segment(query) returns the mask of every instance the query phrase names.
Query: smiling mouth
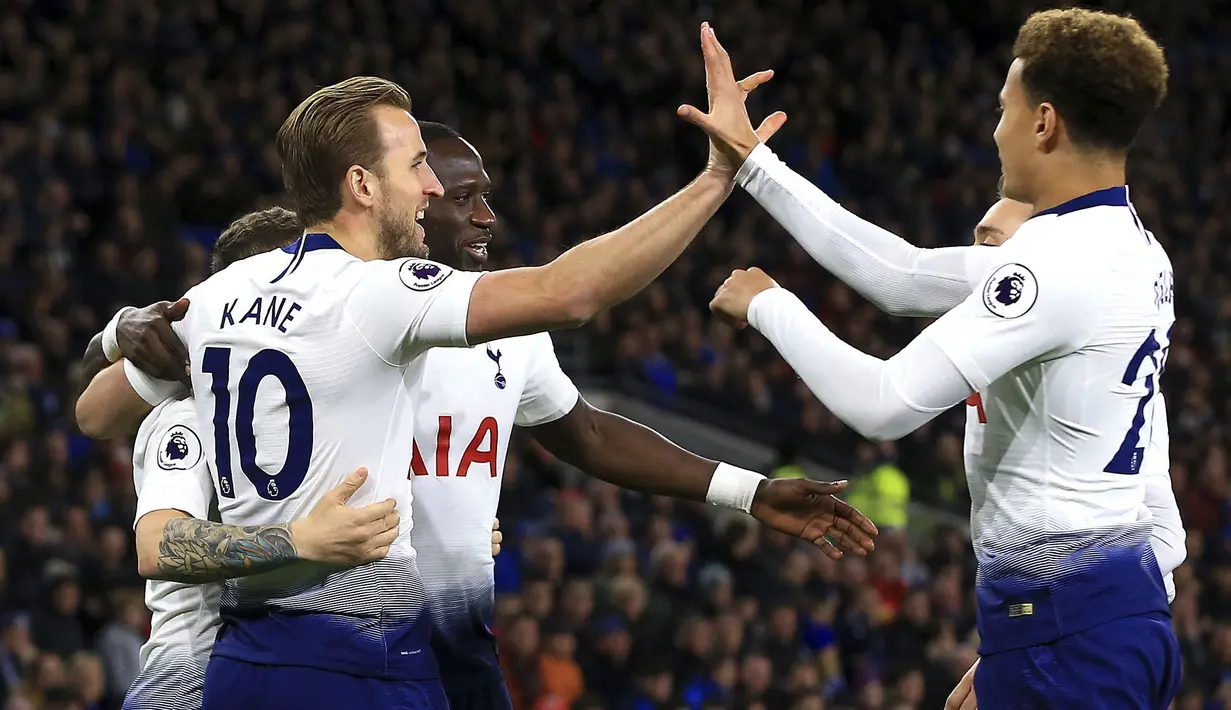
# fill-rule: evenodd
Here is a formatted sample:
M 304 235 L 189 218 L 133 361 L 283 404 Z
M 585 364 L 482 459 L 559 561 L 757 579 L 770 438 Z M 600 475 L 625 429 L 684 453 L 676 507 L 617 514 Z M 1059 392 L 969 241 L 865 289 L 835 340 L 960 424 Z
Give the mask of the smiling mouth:
M 471 256 L 480 261 L 485 261 L 488 257 L 488 246 L 489 240 L 480 240 L 467 243 L 463 246 L 463 250 Z

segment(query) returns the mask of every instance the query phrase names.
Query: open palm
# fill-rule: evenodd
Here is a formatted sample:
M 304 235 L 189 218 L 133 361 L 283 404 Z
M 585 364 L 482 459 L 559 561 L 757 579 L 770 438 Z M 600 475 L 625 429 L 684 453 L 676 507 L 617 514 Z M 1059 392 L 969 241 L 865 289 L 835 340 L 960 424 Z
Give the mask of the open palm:
M 834 559 L 841 559 L 845 551 L 864 556 L 875 547 L 872 537 L 878 534 L 876 526 L 855 508 L 834 496 L 848 485 L 845 481 L 825 482 L 802 479 L 771 479 L 762 483 L 752 503 L 751 515 L 763 524 L 773 529 L 805 540 L 819 547 L 825 554 Z

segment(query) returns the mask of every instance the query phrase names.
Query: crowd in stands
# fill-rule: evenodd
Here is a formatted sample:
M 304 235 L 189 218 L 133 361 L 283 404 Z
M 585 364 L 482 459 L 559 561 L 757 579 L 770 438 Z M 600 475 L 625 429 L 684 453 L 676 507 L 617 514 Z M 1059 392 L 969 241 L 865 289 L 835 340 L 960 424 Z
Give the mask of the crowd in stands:
M 791 118 L 770 147 L 855 212 L 924 246 L 961 244 L 996 194 L 995 107 L 1015 27 L 1038 2 L 1021 0 L 576 0 L 554 4 L 487 0 L 320 3 L 309 0 L 6 0 L 0 7 L 0 704 L 4 710 L 118 710 L 148 628 L 131 535 L 134 498 L 128 442 L 92 442 L 75 431 L 72 414 L 80 354 L 119 306 L 172 299 L 206 275 L 211 240 L 236 215 L 283 200 L 272 135 L 293 106 L 318 86 L 361 73 L 393 78 L 410 89 L 417 116 L 453 125 L 481 150 L 495 185 L 492 202 L 502 220 L 492 249 L 497 266 L 544 262 L 579 240 L 619 226 L 687 182 L 704 161 L 704 137 L 673 115 L 677 104 L 704 99 L 696 28 L 711 19 L 741 75 L 772 67 L 778 75 L 749 100 L 754 119 L 780 108 Z M 718 517 L 700 506 L 632 495 L 567 474 L 541 448 L 518 440 L 506 468 L 500 515 L 508 538 L 497 564 L 497 632 L 516 710 L 934 710 L 975 658 L 972 554 L 964 527 L 946 527 L 912 543 L 899 499 L 871 558 L 838 563 L 741 518 Z M 1162 386 L 1169 403 L 1173 483 L 1188 531 L 1188 562 L 1178 571 L 1173 617 L 1187 666 L 1179 710 L 1231 709 L 1231 411 L 1231 252 L 1225 244 L 1231 221 L 1231 111 L 1231 6 L 1211 0 L 1093 3 L 1136 13 L 1165 46 L 1172 70 L 1169 99 L 1136 147 L 1129 181 L 1140 218 L 1168 248 L 1175 265 L 1178 320 Z M 819 405 L 761 337 L 711 320 L 705 304 L 731 268 L 758 265 L 795 292 L 839 335 L 874 355 L 889 356 L 925 324 L 885 316 L 824 273 L 749 198 L 737 192 L 682 259 L 643 294 L 567 337 L 577 378 L 624 390 L 781 446 L 786 472 L 801 456 L 853 475 L 877 470 L 897 495 L 965 515 L 959 410 L 895 444 L 870 445 Z

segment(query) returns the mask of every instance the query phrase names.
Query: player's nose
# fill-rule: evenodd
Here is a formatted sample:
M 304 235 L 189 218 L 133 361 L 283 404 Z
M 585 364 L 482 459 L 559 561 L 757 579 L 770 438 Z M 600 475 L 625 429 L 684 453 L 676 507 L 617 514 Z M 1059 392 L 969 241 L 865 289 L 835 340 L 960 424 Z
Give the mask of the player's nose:
M 427 166 L 428 174 L 428 178 L 424 185 L 424 194 L 430 197 L 443 197 L 444 193 L 444 189 L 435 172 L 431 169 L 430 164 Z
M 478 205 L 471 215 L 471 222 L 476 226 L 489 229 L 495 226 L 498 219 L 485 198 L 481 198 Z

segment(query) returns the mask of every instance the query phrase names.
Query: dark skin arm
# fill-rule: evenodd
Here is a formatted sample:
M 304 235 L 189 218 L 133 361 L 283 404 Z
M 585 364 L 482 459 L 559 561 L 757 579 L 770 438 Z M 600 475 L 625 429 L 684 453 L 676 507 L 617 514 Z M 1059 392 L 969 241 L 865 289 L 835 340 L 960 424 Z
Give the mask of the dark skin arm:
M 187 381 L 188 353 L 172 328 L 171 323 L 182 319 L 187 312 L 188 300 L 182 299 L 176 302 L 160 302 L 129 311 L 120 319 L 117 329 L 117 341 L 124 358 L 129 359 L 142 370 L 156 377 L 170 381 Z M 102 345 L 102 333 L 97 333 L 90 342 L 82 360 L 82 388 L 110 364 L 104 353 Z
M 717 462 L 696 455 L 677 446 L 653 430 L 613 413 L 599 410 L 580 397 L 577 405 L 563 418 L 530 429 L 536 440 L 555 456 L 595 477 L 620 487 L 641 492 L 704 502 Z M 750 509 L 753 517 L 771 528 L 812 542 L 832 557 L 841 557 L 843 553 L 824 538 L 829 538 L 843 550 L 863 555 L 873 548 L 871 536 L 876 534 L 876 527 L 856 510 L 832 495 L 845 487 L 845 482 L 834 483 L 792 479 L 762 481 Z
M 117 342 L 124 358 L 131 360 L 138 368 L 161 379 L 188 382 L 187 368 L 188 358 L 186 349 L 172 328 L 172 322 L 182 319 L 187 312 L 188 300 L 182 299 L 176 302 L 160 302 L 126 312 L 119 322 L 117 329 Z M 111 364 L 107 359 L 102 346 L 103 334 L 98 332 L 91 340 L 82 359 L 82 370 L 74 400 L 79 400 L 92 381 Z M 113 423 L 116 435 L 134 433 L 149 409 L 125 412 L 124 420 Z

